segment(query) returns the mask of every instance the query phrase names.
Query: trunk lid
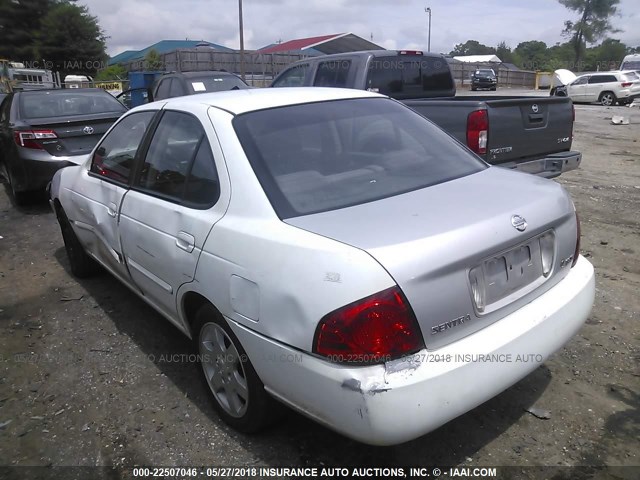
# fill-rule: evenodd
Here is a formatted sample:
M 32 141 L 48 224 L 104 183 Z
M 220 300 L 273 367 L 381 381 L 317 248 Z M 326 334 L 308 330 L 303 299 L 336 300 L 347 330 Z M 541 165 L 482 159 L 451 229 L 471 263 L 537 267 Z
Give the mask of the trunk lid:
M 427 349 L 436 349 L 483 328 L 532 300 L 561 279 L 570 270 L 566 260 L 574 253 L 576 237 L 576 223 L 572 202 L 559 184 L 541 178 L 497 168 L 490 168 L 481 172 L 431 187 L 365 204 L 333 211 L 287 219 L 288 224 L 343 242 L 366 251 L 385 268 L 405 294 L 417 317 Z M 475 306 L 470 285 L 470 271 L 479 265 L 485 269 L 488 304 L 484 312 L 479 312 Z M 546 278 L 540 274 L 540 251 L 537 238 L 549 230 L 555 234 L 553 269 Z M 529 226 L 524 232 L 518 231 L 511 222 L 514 215 L 521 216 Z M 515 281 L 505 283 L 501 277 L 512 276 L 504 270 L 509 267 L 523 270 L 513 277 Z M 523 253 L 531 258 L 523 263 Z
M 76 116 L 57 118 L 33 118 L 28 120 L 31 130 L 38 131 L 53 131 L 57 138 L 47 138 L 36 140 L 48 153 L 54 156 L 71 156 L 88 154 L 116 120 L 120 117 L 121 113 L 114 112 L 101 114 L 87 115 L 80 119 Z

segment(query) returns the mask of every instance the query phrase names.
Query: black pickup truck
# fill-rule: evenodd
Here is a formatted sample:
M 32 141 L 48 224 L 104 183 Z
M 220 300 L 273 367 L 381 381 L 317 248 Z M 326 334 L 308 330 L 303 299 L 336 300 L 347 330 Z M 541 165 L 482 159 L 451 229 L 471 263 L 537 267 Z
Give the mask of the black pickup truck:
M 411 51 L 396 51 L 376 50 L 323 56 L 305 59 L 294 63 L 274 79 L 271 87 L 304 86 L 318 86 L 352 88 L 378 92 L 397 99 L 438 125 L 489 163 L 551 178 L 578 167 L 581 160 L 581 153 L 571 150 L 574 115 L 573 103 L 566 97 L 490 96 L 455 96 L 456 90 L 454 81 L 446 59 L 440 55 Z

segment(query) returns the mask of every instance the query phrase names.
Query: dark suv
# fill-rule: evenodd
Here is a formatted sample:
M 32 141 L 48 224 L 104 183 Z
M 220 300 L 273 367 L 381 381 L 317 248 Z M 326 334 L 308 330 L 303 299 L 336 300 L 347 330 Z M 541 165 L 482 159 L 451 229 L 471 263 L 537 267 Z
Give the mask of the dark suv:
M 490 89 L 495 91 L 497 87 L 497 78 L 493 69 L 478 69 L 472 74 L 471 78 L 472 82 L 471 89 L 473 91 L 482 88 Z
M 155 80 L 151 88 L 136 88 L 125 91 L 116 97 L 127 107 L 131 108 L 157 100 L 189 95 L 222 91 L 245 89 L 252 88 L 239 77 L 234 74 L 223 71 L 195 71 L 191 72 L 174 72 L 165 74 Z
M 197 71 L 193 72 L 178 72 L 166 74 L 156 80 L 152 88 L 152 100 L 159 100 L 181 96 L 212 92 L 243 89 L 251 88 L 242 79 L 232 73 L 217 71 Z

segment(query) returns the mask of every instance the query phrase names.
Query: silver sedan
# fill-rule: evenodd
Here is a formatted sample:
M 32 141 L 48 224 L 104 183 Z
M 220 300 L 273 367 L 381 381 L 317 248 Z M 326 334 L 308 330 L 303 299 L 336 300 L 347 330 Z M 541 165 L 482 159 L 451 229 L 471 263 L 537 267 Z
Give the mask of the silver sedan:
M 284 404 L 351 438 L 370 444 L 391 445 L 419 437 L 491 398 L 530 373 L 577 332 L 590 312 L 594 297 L 594 268 L 579 252 L 579 221 L 568 193 L 553 181 L 489 166 L 429 121 L 394 100 L 373 93 L 344 89 L 299 88 L 236 91 L 185 97 L 145 105 L 128 112 L 106 133 L 84 165 L 65 168 L 55 175 L 50 192 L 73 273 L 82 278 L 100 266 L 113 274 L 193 340 L 216 409 L 226 422 L 244 432 L 256 431 L 275 419 L 278 404 Z

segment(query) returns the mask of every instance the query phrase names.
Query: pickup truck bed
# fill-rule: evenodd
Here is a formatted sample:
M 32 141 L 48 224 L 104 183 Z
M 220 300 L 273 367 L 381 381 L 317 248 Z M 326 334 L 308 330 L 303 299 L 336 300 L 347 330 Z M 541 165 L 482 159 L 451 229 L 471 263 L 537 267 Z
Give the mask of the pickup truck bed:
M 551 178 L 578 167 L 581 160 L 581 153 L 571 150 L 574 113 L 572 102 L 568 97 L 490 96 L 455 96 L 456 88 L 447 60 L 440 55 L 413 51 L 398 51 L 376 50 L 315 57 L 295 62 L 274 79 L 271 87 L 300 86 L 317 86 L 362 89 L 381 93 L 402 102 L 439 126 L 490 164 Z

